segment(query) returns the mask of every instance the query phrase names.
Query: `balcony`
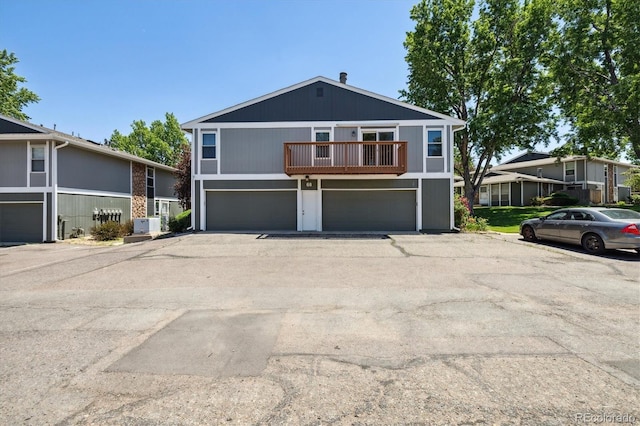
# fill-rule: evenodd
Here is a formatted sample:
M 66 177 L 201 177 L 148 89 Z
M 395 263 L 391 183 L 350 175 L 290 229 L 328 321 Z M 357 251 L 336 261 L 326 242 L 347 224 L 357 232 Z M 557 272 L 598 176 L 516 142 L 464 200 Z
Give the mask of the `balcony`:
M 373 141 L 359 142 L 284 142 L 284 160 L 285 174 L 290 175 L 331 174 L 393 174 L 400 175 L 407 172 L 407 141 L 387 141 L 383 142 Z

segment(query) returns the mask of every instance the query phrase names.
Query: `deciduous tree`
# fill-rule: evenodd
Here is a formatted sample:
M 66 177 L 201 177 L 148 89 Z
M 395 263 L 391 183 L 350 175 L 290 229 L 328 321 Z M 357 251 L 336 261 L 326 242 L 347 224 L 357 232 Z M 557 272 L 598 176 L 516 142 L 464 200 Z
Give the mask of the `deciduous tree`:
M 181 153 L 179 162 L 176 166 L 177 171 L 173 174 L 176 178 L 176 182 L 174 186 L 174 191 L 179 200 L 180 204 L 185 211 L 191 209 L 191 154 L 190 145 L 185 145 Z
M 474 20 L 474 0 L 423 0 L 411 9 L 411 19 L 416 23 L 415 29 L 408 33 L 404 44 L 407 51 L 406 60 L 409 67 L 408 88 L 400 93 L 408 102 L 466 120 L 468 125 L 465 130 L 457 132 L 454 143 L 457 150 L 456 172 L 464 178 L 466 199 L 473 200 L 492 160 L 515 147 L 530 148 L 539 143 L 547 143 L 555 131 L 555 122 L 551 104 L 552 86 L 541 60 L 549 49 L 546 43 L 553 30 L 553 5 L 551 0 L 484 0 L 479 3 L 477 18 Z
M 149 127 L 141 120 L 134 121 L 131 126 L 132 132 L 128 135 L 124 135 L 115 129 L 107 145 L 112 147 L 153 161 L 171 166 L 175 166 L 178 162 L 181 154 L 188 142 L 175 116 L 171 113 L 165 113 L 165 122 L 158 120 L 153 121 Z
M 30 118 L 21 110 L 29 104 L 38 102 L 40 99 L 35 93 L 23 87 L 19 87 L 19 83 L 26 83 L 26 78 L 15 74 L 15 68 L 13 65 L 19 62 L 14 53 L 10 53 L 5 49 L 0 52 L 0 113 L 20 120 L 29 120 Z
M 559 36 L 555 40 L 551 64 L 557 87 L 557 101 L 563 116 L 570 128 L 566 143 L 557 154 L 571 153 L 615 158 L 626 152 L 631 159 L 640 159 L 640 0 L 558 0 Z

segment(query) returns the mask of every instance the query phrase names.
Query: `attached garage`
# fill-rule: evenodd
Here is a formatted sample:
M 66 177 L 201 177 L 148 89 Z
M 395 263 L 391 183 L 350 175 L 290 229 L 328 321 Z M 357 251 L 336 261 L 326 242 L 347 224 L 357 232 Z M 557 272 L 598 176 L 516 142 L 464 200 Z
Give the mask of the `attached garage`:
M 43 242 L 43 206 L 42 202 L 5 203 L 0 202 L 0 242 L 4 243 L 11 242 Z
M 322 230 L 327 231 L 416 231 L 416 190 L 324 190 L 322 194 Z
M 285 190 L 278 191 L 206 191 L 206 230 L 213 231 L 281 231 L 288 230 L 295 231 L 297 224 L 297 191 Z

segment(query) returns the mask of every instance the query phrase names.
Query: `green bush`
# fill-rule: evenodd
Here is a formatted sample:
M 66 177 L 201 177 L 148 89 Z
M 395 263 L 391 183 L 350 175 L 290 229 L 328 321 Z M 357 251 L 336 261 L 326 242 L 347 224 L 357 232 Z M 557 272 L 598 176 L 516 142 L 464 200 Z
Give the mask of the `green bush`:
M 544 205 L 544 197 L 540 197 L 536 196 L 536 197 L 531 198 L 530 203 L 531 206 L 540 206 Z
M 121 225 L 122 232 L 122 236 L 126 236 L 131 235 L 134 233 L 134 223 L 132 220 L 128 220 L 128 221 L 122 224 Z
M 579 200 L 577 198 L 569 196 L 570 195 L 560 192 L 555 192 L 549 196 L 544 198 L 544 205 L 551 206 L 568 206 L 577 204 Z
M 480 217 L 474 217 L 472 216 L 468 218 L 464 230 L 469 232 L 488 231 L 488 223 L 487 219 Z
M 187 210 L 174 217 L 170 218 L 168 226 L 170 231 L 175 233 L 184 232 L 191 226 L 191 220 L 190 216 L 191 214 L 191 210 Z
M 462 196 L 458 194 L 455 194 L 454 199 L 454 225 L 458 228 L 463 229 L 466 222 L 470 215 L 470 212 L 467 198 Z
M 95 240 L 100 241 L 109 241 L 117 239 L 123 236 L 123 227 L 120 223 L 113 221 L 108 221 L 91 229 L 91 234 Z
M 632 194 L 630 198 L 630 200 L 632 204 L 637 206 L 640 205 L 640 194 Z

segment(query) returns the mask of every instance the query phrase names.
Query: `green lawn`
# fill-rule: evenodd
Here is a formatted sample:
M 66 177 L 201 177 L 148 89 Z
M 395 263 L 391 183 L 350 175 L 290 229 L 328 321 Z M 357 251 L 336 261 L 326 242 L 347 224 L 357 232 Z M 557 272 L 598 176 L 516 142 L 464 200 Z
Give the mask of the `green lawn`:
M 514 233 L 519 233 L 519 224 L 523 221 L 527 219 L 545 216 L 551 212 L 558 209 L 560 207 L 545 207 L 547 206 L 537 207 L 528 206 L 526 207 L 474 207 L 474 212 L 477 217 L 481 217 L 487 219 L 489 225 L 489 229 L 497 232 Z
M 490 230 L 508 233 L 519 233 L 519 224 L 526 219 L 534 218 L 547 215 L 551 212 L 561 207 L 546 207 L 548 206 L 536 207 L 531 206 L 523 207 L 480 207 L 476 206 L 473 211 L 477 217 L 481 217 L 487 219 Z M 640 206 L 622 206 L 622 208 L 629 208 L 640 212 Z M 620 207 L 618 206 L 610 206 L 613 207 Z

